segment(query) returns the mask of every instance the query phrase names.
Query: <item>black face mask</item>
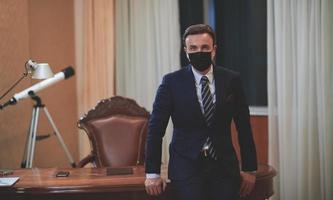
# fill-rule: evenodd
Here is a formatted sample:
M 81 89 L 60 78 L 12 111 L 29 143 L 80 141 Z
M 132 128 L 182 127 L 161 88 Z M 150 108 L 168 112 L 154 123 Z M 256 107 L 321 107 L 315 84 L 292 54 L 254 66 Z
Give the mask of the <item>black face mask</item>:
M 196 52 L 194 53 L 190 53 L 188 54 L 190 63 L 191 63 L 194 68 L 199 71 L 203 71 L 207 69 L 211 66 L 212 62 L 211 57 L 211 52 Z

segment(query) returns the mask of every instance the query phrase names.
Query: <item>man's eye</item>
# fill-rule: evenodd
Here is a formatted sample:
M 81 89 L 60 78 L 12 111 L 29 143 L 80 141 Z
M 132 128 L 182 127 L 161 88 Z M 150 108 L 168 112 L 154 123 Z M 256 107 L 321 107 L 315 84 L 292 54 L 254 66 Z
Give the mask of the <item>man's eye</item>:
M 207 51 L 211 50 L 210 47 L 205 47 L 207 46 L 203 47 L 202 46 L 202 50 Z

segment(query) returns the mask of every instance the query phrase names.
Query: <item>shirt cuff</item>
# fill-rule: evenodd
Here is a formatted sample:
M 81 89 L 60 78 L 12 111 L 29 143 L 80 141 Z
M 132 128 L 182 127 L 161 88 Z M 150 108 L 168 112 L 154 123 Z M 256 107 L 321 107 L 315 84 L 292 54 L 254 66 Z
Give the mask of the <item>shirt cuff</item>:
M 147 173 L 146 176 L 147 179 L 152 179 L 161 177 L 160 176 L 160 174 L 151 173 Z
M 252 174 L 256 174 L 257 171 L 243 171 L 243 172 Z

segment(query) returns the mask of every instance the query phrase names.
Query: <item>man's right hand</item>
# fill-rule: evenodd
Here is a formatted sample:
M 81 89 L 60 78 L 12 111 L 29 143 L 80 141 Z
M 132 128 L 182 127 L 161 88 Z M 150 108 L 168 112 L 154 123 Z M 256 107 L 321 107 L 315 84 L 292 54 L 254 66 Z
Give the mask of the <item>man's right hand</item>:
M 156 177 L 158 178 L 146 178 L 145 183 L 145 187 L 146 191 L 149 195 L 156 196 L 160 195 L 161 194 L 165 191 L 166 186 L 166 182 L 160 177 Z

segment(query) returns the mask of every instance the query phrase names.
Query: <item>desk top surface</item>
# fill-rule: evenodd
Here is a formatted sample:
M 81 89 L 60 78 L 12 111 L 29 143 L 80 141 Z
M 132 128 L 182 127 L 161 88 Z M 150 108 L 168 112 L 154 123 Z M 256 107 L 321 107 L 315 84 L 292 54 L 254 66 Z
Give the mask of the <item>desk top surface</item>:
M 145 178 L 144 173 L 144 168 L 141 166 L 133 166 L 133 174 L 125 175 L 107 175 L 107 168 L 70 168 L 66 169 L 54 168 L 41 168 L 21 169 L 15 170 L 12 176 L 17 176 L 21 178 L 12 188 L 0 188 L 0 192 L 6 190 L 11 192 L 15 191 L 19 193 L 30 193 L 75 192 L 94 192 L 132 190 L 143 190 Z M 68 177 L 55 177 L 58 171 L 67 171 L 70 173 Z
M 132 166 L 133 174 L 125 175 L 107 175 L 107 168 L 71 168 L 67 169 L 53 168 L 41 168 L 21 169 L 15 170 L 13 174 L 7 177 L 17 176 L 21 178 L 14 186 L 6 188 L 0 188 L 0 193 L 12 192 L 17 193 L 57 193 L 61 192 L 65 193 L 88 192 L 110 192 L 133 191 L 143 191 L 144 187 L 145 175 L 143 166 Z M 272 167 L 265 165 L 259 165 L 257 176 L 257 180 L 271 178 L 275 176 L 276 172 Z M 67 177 L 56 177 L 56 173 L 60 171 L 69 171 L 71 174 Z M 166 178 L 167 171 L 167 167 L 162 167 L 162 176 Z

